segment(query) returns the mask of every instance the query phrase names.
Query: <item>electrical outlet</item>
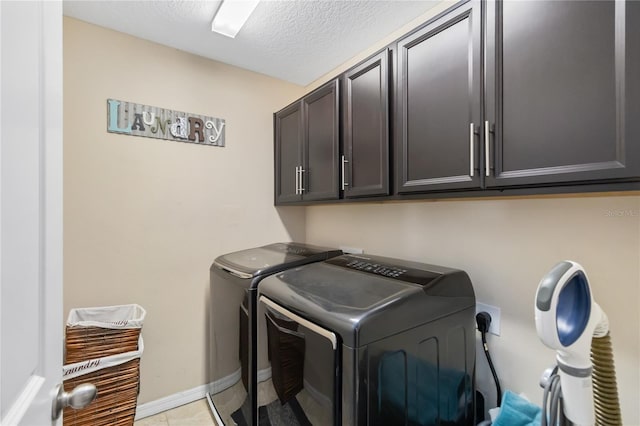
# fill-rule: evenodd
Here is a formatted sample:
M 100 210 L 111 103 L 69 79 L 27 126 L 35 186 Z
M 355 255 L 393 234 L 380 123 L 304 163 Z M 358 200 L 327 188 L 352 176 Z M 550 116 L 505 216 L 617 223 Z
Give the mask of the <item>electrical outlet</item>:
M 338 248 L 343 251 L 346 254 L 363 254 L 364 252 L 362 248 L 353 247 L 341 246 Z
M 499 336 L 500 334 L 500 320 L 501 308 L 489 305 L 477 301 L 476 306 L 476 314 L 483 311 L 488 313 L 491 317 L 491 321 L 489 331 L 489 333 Z

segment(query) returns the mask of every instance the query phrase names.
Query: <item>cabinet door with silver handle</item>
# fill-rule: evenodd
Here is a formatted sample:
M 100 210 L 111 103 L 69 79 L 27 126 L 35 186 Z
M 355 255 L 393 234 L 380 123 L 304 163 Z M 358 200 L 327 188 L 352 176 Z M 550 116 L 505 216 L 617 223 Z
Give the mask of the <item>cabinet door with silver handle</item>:
M 339 79 L 334 79 L 304 97 L 302 101 L 304 122 L 302 138 L 301 173 L 301 188 L 303 201 L 308 202 L 338 199 L 340 194 L 340 156 L 339 152 L 340 144 L 339 135 L 340 131 L 339 108 Z
M 389 71 L 391 50 L 385 50 L 345 72 L 344 78 L 343 117 L 343 148 L 341 189 L 345 198 L 353 198 L 388 195 L 390 191 L 389 161 L 390 139 L 389 131 L 390 77 Z
M 56 421 L 60 416 L 64 408 L 69 407 L 76 409 L 81 409 L 86 407 L 96 399 L 98 391 L 95 385 L 89 383 L 85 383 L 76 387 L 70 392 L 65 392 L 62 384 L 59 384 L 56 388 L 55 395 L 52 404 L 51 417 L 52 421 Z
M 614 190 L 613 182 L 637 181 L 640 176 L 640 141 L 640 91 L 637 83 L 640 72 L 640 3 L 636 1 L 550 1 L 546 2 L 488 1 L 483 3 L 485 42 L 484 92 L 485 116 L 489 123 L 485 128 L 487 188 L 527 187 L 536 188 L 543 194 L 549 186 L 589 188 L 583 184 L 613 184 L 606 190 Z M 539 65 L 522 67 L 523 63 Z
M 301 163 L 302 152 L 301 146 L 303 119 L 301 104 L 300 102 L 296 102 L 279 111 L 274 114 L 274 126 L 275 176 L 274 182 L 275 186 L 275 205 L 295 203 L 300 201 L 299 167 Z M 291 173 L 295 174 L 292 179 Z
M 451 190 L 474 190 L 482 188 L 483 176 L 479 170 L 481 146 L 476 140 L 482 141 L 482 134 L 475 133 L 481 129 L 481 97 L 482 69 L 481 7 L 480 2 L 467 2 L 461 4 L 417 31 L 398 41 L 397 48 L 396 134 L 398 150 L 395 161 L 397 166 L 396 189 L 399 194 L 418 193 Z M 446 51 L 448 61 L 434 62 L 433 58 L 439 57 Z

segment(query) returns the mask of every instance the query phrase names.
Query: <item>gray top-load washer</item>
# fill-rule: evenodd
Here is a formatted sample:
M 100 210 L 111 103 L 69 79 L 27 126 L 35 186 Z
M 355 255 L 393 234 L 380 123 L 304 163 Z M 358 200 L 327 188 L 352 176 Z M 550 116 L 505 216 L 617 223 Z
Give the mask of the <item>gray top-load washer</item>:
M 259 336 L 258 345 L 266 343 L 269 347 L 274 386 L 279 382 L 295 384 L 295 374 L 301 375 L 295 397 L 289 388 L 279 392 L 280 402 L 300 405 L 308 420 L 313 424 L 376 425 L 402 424 L 415 425 L 472 425 L 474 420 L 475 317 L 475 296 L 469 276 L 462 270 L 375 256 L 343 255 L 326 261 L 293 268 L 270 276 L 261 283 L 259 290 L 259 322 L 262 311 L 275 331 L 266 338 Z M 288 367 L 296 357 L 278 345 L 278 329 L 291 339 L 293 329 L 301 341 L 297 346 L 301 366 L 295 373 Z M 331 419 L 315 416 L 320 411 L 317 407 L 332 411 Z M 279 351 L 288 364 L 277 366 Z M 295 325 L 279 329 L 288 320 Z M 332 384 L 323 383 L 333 377 Z

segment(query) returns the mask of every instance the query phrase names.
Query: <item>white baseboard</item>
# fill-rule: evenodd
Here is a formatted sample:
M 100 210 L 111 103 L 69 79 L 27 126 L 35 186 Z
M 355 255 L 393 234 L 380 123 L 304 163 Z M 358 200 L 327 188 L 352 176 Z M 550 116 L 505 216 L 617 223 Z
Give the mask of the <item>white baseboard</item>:
M 241 370 L 239 369 L 233 373 L 216 381 L 183 391 L 143 404 L 137 406 L 135 420 L 137 420 L 157 414 L 204 398 L 210 393 L 219 393 L 229 388 L 241 380 Z M 258 371 L 258 382 L 268 380 L 271 376 L 271 367 Z
M 216 393 L 227 389 L 237 383 L 241 378 L 241 370 L 239 369 L 231 374 L 216 381 L 186 390 L 143 404 L 137 406 L 135 420 L 137 420 L 157 414 L 204 398 L 215 389 Z
M 271 366 L 267 368 L 262 370 L 257 371 L 257 380 L 259 383 L 267 380 L 271 378 L 272 372 Z
M 138 405 L 136 412 L 136 421 L 169 410 L 173 409 L 200 399 L 206 398 L 209 393 L 217 393 L 228 389 L 240 381 L 241 373 L 240 368 L 229 375 L 207 385 L 203 385 L 167 396 L 147 403 Z M 258 371 L 258 382 L 263 382 L 271 378 L 271 367 Z

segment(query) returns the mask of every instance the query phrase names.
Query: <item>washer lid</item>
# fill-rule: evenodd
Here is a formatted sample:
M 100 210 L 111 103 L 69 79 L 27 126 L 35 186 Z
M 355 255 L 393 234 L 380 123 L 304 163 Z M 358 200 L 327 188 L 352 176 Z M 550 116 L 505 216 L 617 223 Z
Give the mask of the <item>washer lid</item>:
M 475 296 L 468 276 L 464 271 L 380 257 L 345 255 L 323 262 L 298 267 L 278 273 L 262 281 L 259 288 L 260 294 L 305 318 L 339 334 L 346 346 L 357 347 L 419 325 L 427 323 L 475 305 Z
M 266 275 L 281 271 L 288 268 L 311 262 L 324 260 L 342 254 L 340 250 L 297 243 L 276 243 L 260 247 L 243 250 L 222 255 L 215 259 L 212 268 L 217 267 L 241 278 L 249 279 L 261 275 Z

